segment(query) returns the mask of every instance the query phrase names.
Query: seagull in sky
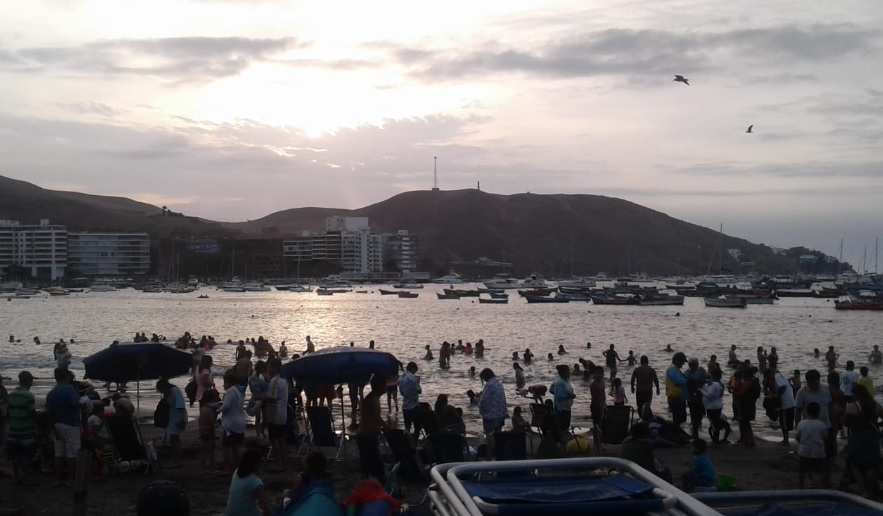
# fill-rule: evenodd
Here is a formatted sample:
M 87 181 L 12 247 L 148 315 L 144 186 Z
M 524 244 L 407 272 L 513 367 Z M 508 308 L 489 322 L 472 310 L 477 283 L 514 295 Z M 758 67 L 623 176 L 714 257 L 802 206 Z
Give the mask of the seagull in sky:
M 748 129 L 744 132 L 753 134 L 753 124 L 751 125 L 749 125 Z
M 682 82 L 687 85 L 689 86 L 689 79 L 685 78 L 681 75 L 675 75 L 673 81 L 674 82 Z

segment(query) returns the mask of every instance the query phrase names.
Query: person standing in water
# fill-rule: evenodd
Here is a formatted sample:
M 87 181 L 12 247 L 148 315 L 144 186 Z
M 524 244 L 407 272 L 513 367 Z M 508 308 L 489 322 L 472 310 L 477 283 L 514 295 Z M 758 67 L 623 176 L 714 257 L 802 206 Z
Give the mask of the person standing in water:
M 615 350 L 615 345 L 611 343 L 608 350 L 602 353 L 606 360 L 606 364 L 610 371 L 610 375 L 609 380 L 611 384 L 617 373 L 617 368 L 618 362 L 624 361 L 619 356 Z

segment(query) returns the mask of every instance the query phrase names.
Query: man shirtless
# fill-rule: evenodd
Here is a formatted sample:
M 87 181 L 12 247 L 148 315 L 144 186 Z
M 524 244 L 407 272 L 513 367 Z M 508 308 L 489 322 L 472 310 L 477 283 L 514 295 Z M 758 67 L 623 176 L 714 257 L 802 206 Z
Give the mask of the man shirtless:
M 655 386 L 657 397 L 660 393 L 659 382 L 656 371 L 649 365 L 648 357 L 645 355 L 640 358 L 640 365 L 634 369 L 631 379 L 631 392 L 635 394 L 638 411 L 642 410 L 644 405 L 652 402 L 653 388 Z

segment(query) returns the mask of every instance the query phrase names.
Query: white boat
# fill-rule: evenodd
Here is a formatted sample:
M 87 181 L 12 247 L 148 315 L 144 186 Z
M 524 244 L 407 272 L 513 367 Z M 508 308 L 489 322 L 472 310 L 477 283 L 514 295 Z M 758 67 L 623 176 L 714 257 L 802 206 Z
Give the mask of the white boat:
M 188 277 L 188 286 L 189 286 L 195 289 L 199 287 L 199 281 L 197 277 L 192 275 Z
M 89 292 L 115 292 L 117 289 L 113 285 L 107 284 L 97 283 L 89 287 Z
M 44 290 L 51 296 L 65 296 L 70 295 L 70 292 L 66 289 L 62 287 L 59 287 L 49 287 Z
M 557 284 L 559 288 L 582 289 L 590 289 L 596 287 L 596 281 L 584 278 L 574 278 L 572 279 L 562 280 L 558 280 Z
M 15 293 L 17 297 L 32 296 L 39 295 L 41 291 L 37 289 L 24 287 L 25 288 L 20 288 L 16 289 Z
M 496 274 L 492 280 L 483 283 L 486 288 L 502 290 L 523 288 L 522 286 L 517 278 L 512 277 L 508 274 L 504 273 Z
M 448 275 L 432 280 L 433 283 L 440 284 L 450 284 L 448 285 L 456 284 L 460 284 L 464 283 L 460 275 L 455 272 L 451 270 Z
M 747 304 L 744 298 L 711 297 L 707 297 L 703 299 L 706 307 L 733 308 L 746 308 Z
M 312 292 L 312 288 L 308 285 L 291 285 L 286 289 L 290 292 L 300 293 L 307 292 Z
M 250 282 L 242 284 L 242 288 L 247 292 L 268 292 L 273 290 L 272 287 L 264 285 L 263 283 L 257 282 Z

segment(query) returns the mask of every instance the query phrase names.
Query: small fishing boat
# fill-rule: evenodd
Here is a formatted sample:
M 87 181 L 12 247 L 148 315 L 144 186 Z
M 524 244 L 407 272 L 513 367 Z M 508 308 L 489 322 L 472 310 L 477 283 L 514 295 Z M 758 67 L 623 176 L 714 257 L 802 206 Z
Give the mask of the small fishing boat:
M 445 288 L 447 289 L 443 289 L 446 294 L 455 294 L 461 297 L 479 297 L 481 292 L 479 290 L 471 289 L 451 289 Z
M 327 289 L 320 288 L 316 289 L 316 294 L 322 296 L 330 296 L 334 294 L 334 291 Z
M 419 295 L 418 293 L 414 293 L 406 291 L 402 291 L 397 293 L 398 297 L 401 298 L 405 298 L 409 299 L 413 298 L 417 298 Z
M 490 292 L 490 297 L 494 299 L 508 299 L 508 294 L 502 293 L 496 293 Z
M 508 297 L 503 298 L 479 298 L 479 304 L 508 304 Z
M 386 289 L 378 289 L 381 295 L 396 295 L 400 292 L 391 290 Z
M 532 296 L 547 296 L 558 289 L 547 287 L 545 288 L 535 288 L 527 290 L 518 290 L 519 295 L 523 297 Z
M 441 300 L 456 299 L 460 299 L 459 295 L 455 293 L 436 293 L 438 299 Z
M 711 297 L 706 297 L 704 300 L 706 307 L 731 308 L 747 308 L 747 303 L 744 298 Z
M 564 297 L 552 297 L 540 296 L 522 295 L 528 303 L 568 303 L 571 299 Z
M 591 295 L 592 302 L 596 305 L 637 305 L 640 300 L 637 296 L 620 296 L 616 295 L 612 296 L 606 295 Z
M 849 310 L 872 311 L 883 311 L 883 298 L 872 296 L 846 296 L 835 301 L 835 308 L 838 310 Z

